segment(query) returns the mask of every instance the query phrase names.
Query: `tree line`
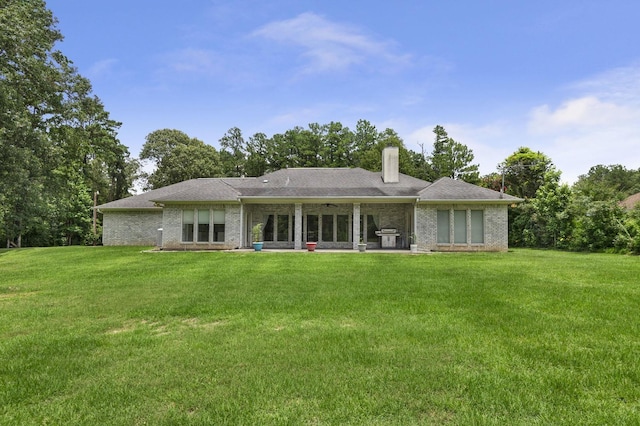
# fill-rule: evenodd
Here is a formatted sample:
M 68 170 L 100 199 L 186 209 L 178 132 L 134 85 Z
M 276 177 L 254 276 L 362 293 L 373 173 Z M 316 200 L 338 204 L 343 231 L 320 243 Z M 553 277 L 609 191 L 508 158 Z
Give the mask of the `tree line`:
M 367 120 L 358 120 L 354 131 L 339 122 L 331 122 L 327 124 L 311 123 L 307 128 L 297 127 L 269 137 L 263 133 L 257 133 L 247 138 L 243 136 L 242 131 L 236 127 L 229 129 L 219 140 L 219 150 L 178 130 L 172 129 L 157 130 L 147 135 L 140 154 L 140 160 L 153 162 L 154 172 L 142 175 L 144 189 L 153 189 L 196 177 L 255 177 L 284 168 L 333 167 L 359 167 L 371 171 L 381 170 L 381 153 L 386 146 L 399 147 L 399 167 L 401 173 L 431 181 L 443 176 L 479 183 L 478 164 L 472 164 L 474 158 L 472 150 L 451 138 L 441 125 L 434 128 L 434 144 L 432 152 L 428 155 L 407 149 L 398 134 L 391 128 L 380 131 Z
M 92 94 L 91 82 L 78 74 L 71 61 L 55 48 L 55 44 L 63 39 L 56 26 L 55 19 L 42 0 L 11 0 L 0 3 L 0 237 L 11 247 L 24 245 L 37 246 L 78 244 L 94 237 L 91 228 L 93 196 L 97 193 L 100 201 L 117 199 L 128 195 L 138 168 L 137 160 L 130 158 L 128 149 L 117 140 L 117 131 L 121 124 L 111 119 L 99 98 Z
M 55 46 L 62 38 L 55 19 L 42 0 L 8 0 L 0 5 L 0 175 L 0 237 L 10 247 L 64 245 L 96 242 L 100 236 L 99 217 L 95 233 L 91 206 L 130 196 L 138 178 L 147 190 L 198 177 L 256 176 L 287 167 L 359 167 L 374 171 L 381 170 L 381 152 L 385 146 L 398 146 L 400 172 L 431 182 L 445 175 L 521 197 L 525 201 L 511 207 L 509 212 L 510 244 L 516 246 L 640 253 L 640 205 L 630 211 L 621 207 L 618 201 L 640 190 L 640 170 L 630 170 L 618 165 L 593 167 L 572 186 L 560 184 L 560 173 L 545 154 L 521 147 L 499 164 L 496 172 L 481 177 L 471 149 L 450 137 L 442 126 L 435 126 L 431 152 L 416 152 L 406 148 L 402 140 L 393 129 L 379 130 L 367 120 L 359 120 L 353 130 L 338 122 L 314 123 L 269 136 L 260 132 L 246 138 L 238 127 L 231 128 L 219 140 L 219 149 L 176 129 L 159 129 L 148 134 L 138 159 L 132 157 L 116 135 L 121 124 L 112 119 L 99 98 L 93 94 L 91 84 Z M 141 173 L 141 162 L 153 162 L 153 172 Z

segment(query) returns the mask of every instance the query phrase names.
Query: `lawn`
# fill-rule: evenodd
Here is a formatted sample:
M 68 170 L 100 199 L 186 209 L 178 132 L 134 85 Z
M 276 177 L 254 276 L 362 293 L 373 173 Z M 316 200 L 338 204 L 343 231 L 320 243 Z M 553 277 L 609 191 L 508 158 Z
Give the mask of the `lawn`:
M 144 252 L 139 248 L 71 247 L 0 251 L 0 424 L 172 425 L 231 424 L 393 425 L 418 424 L 638 424 L 640 419 L 640 257 L 525 250 L 497 253 L 419 255 L 360 253 Z

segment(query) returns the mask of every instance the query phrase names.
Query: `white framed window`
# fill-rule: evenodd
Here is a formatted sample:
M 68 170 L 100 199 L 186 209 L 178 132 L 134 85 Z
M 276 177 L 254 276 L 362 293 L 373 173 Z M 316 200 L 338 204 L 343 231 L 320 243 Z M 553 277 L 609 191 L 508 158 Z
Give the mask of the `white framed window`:
M 213 242 L 225 242 L 225 210 L 213 210 Z
M 471 210 L 470 214 L 471 218 L 471 244 L 484 244 L 484 210 Z
M 203 210 L 199 209 L 197 212 L 198 221 L 197 236 L 197 242 L 209 242 L 210 220 L 210 210 Z
M 350 215 L 342 214 L 338 214 L 336 217 L 336 242 L 350 242 L 350 233 L 351 229 L 350 222 Z
M 450 244 L 450 210 L 437 210 L 437 244 Z
M 277 214 L 277 221 L 276 228 L 277 226 L 277 231 L 276 235 L 277 241 L 284 241 L 286 242 L 291 241 L 291 234 L 289 224 L 290 220 L 290 216 L 286 214 Z
M 194 210 L 184 210 L 182 213 L 182 242 L 193 242 L 194 234 Z
M 454 222 L 453 226 L 454 234 L 454 244 L 467 244 L 467 210 L 454 210 Z

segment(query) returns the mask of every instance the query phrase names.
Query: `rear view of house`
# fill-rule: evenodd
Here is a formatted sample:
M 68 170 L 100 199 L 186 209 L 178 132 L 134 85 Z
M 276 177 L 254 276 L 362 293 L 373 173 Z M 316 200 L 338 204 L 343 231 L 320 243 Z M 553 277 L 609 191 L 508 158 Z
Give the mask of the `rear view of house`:
M 317 242 L 317 248 L 356 249 L 358 242 L 363 241 L 370 248 L 408 248 L 413 238 L 422 251 L 503 251 L 508 249 L 507 207 L 522 200 L 511 196 L 456 180 L 443 178 L 431 183 L 399 173 L 398 148 L 390 147 L 383 150 L 383 172 L 373 172 L 358 168 L 300 168 L 284 169 L 255 178 L 210 178 L 194 179 L 98 206 L 103 216 L 103 245 L 157 245 L 164 249 L 234 249 L 251 247 L 251 229 L 258 223 L 262 224 L 264 248 L 304 249 L 307 242 Z

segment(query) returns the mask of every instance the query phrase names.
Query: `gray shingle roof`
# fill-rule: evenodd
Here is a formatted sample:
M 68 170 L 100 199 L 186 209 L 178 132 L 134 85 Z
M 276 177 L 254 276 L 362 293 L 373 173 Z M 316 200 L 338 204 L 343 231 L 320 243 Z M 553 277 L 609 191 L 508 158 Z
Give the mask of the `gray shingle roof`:
M 257 178 L 209 178 L 193 179 L 98 206 L 102 210 L 135 209 L 151 209 L 158 208 L 155 203 L 188 202 L 235 202 L 241 199 L 296 198 L 369 198 L 403 197 L 425 201 L 444 201 L 459 200 L 517 202 L 518 198 L 504 194 L 502 198 L 498 192 L 460 181 L 444 178 L 432 183 L 401 174 L 397 183 L 383 183 L 380 172 L 373 172 L 358 168 L 294 168 L 279 170 Z
M 456 180 L 446 177 L 442 177 L 426 188 L 419 192 L 420 201 L 435 201 L 442 200 L 451 201 L 455 200 L 478 201 L 507 201 L 516 202 L 521 201 L 519 198 L 475 185 L 460 180 Z
M 636 205 L 640 203 L 640 193 L 636 193 L 628 197 L 624 200 L 620 202 L 620 205 L 624 208 L 630 210 L 632 210 Z
M 358 168 L 294 168 L 292 169 L 283 169 L 263 176 L 250 183 L 237 188 L 241 191 L 243 197 L 290 197 L 294 198 L 317 197 L 392 197 L 402 196 L 413 197 L 430 183 L 406 175 L 400 174 L 398 183 L 383 183 L 380 172 L 373 172 Z
M 161 203 L 168 202 L 195 202 L 218 201 L 237 201 L 241 193 L 228 183 L 227 179 L 215 178 L 202 178 L 195 180 L 194 184 L 187 187 L 181 190 L 167 195 L 155 197 L 151 200 Z

